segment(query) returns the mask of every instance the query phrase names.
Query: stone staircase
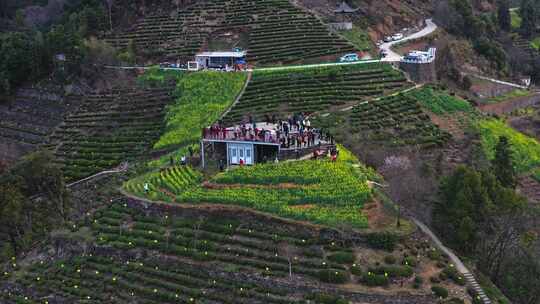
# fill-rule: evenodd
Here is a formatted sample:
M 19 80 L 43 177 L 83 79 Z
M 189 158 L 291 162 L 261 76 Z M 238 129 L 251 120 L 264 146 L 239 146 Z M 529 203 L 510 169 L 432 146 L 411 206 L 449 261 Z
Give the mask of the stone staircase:
M 435 244 L 443 253 L 447 254 L 449 258 L 455 265 L 457 270 L 464 276 L 468 286 L 473 289 L 476 297 L 481 300 L 483 304 L 490 304 L 492 303 L 485 293 L 482 288 L 476 280 L 474 276 L 464 264 L 457 255 L 452 252 L 449 248 L 445 246 L 437 236 L 432 232 L 430 228 L 415 218 L 411 218 L 412 220 L 420 229 L 423 232 L 429 237 L 430 237 Z
M 485 304 L 490 304 L 492 303 L 476 280 L 473 274 L 469 272 L 464 272 L 463 274 L 465 278 L 467 283 L 474 291 L 476 295 L 476 297 L 480 299 Z

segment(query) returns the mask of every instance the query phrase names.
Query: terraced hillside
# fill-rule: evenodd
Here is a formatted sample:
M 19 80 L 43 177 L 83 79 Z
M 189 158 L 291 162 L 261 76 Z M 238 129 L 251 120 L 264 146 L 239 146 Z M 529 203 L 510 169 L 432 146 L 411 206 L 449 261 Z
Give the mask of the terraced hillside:
M 45 143 L 46 139 L 63 120 L 63 116 L 73 110 L 78 104 L 77 100 L 69 97 L 64 97 L 60 88 L 44 88 L 40 89 L 28 88 L 22 88 L 18 90 L 14 100 L 0 103 L 0 160 L 9 161 L 14 161 L 23 155 L 34 150 L 41 144 Z
M 386 97 L 376 101 L 362 103 L 352 109 L 350 120 L 351 132 L 360 138 L 372 142 L 378 142 L 393 145 L 407 145 L 418 144 L 426 147 L 439 145 L 443 143 L 450 135 L 444 132 L 431 122 L 430 118 L 422 109 L 416 99 L 406 95 L 399 94 L 392 96 Z
M 290 3 L 288 0 L 221 0 L 219 1 L 199 1 L 195 4 L 173 16 L 155 16 L 147 17 L 130 32 L 111 37 L 108 40 L 111 44 L 120 48 L 126 47 L 132 39 L 137 49 L 154 55 L 167 57 L 175 59 L 182 56 L 193 56 L 203 45 L 210 34 L 217 31 L 231 30 L 249 33 L 248 50 L 248 61 L 252 63 L 281 63 L 293 62 L 304 59 L 347 53 L 355 50 L 353 46 L 342 38 L 330 32 L 320 20 Z
M 534 49 L 531 45 L 531 41 L 527 39 L 520 36 L 514 39 L 514 45 L 525 53 L 529 57 L 531 61 L 540 56 L 540 54 L 538 50 Z
M 123 161 L 137 157 L 155 142 L 160 135 L 163 128 L 163 121 L 165 106 L 172 100 L 170 87 L 144 90 L 134 89 L 121 89 L 87 96 L 78 111 L 68 116 L 51 137 L 52 144 L 58 144 L 54 152 L 63 168 L 68 180 L 73 180 L 88 176 L 97 172 L 115 167 Z
M 250 115 L 257 119 L 262 119 L 266 115 L 276 114 L 281 118 L 286 118 L 290 113 L 303 112 L 311 113 L 323 110 L 328 110 L 332 107 L 354 104 L 369 96 L 378 95 L 403 88 L 408 85 L 406 79 L 400 72 L 393 69 L 390 65 L 382 64 L 358 64 L 356 65 L 332 66 L 316 68 L 268 71 L 255 71 L 247 88 L 240 100 L 225 118 L 225 122 L 229 124 L 238 123 Z
M 149 16 L 135 26 L 131 31 L 107 38 L 106 41 L 115 47 L 121 49 L 126 48 L 132 40 L 134 45 L 142 54 L 149 56 L 182 57 L 187 57 L 192 56 L 200 49 L 208 33 L 196 30 L 201 25 L 196 16 L 191 13 L 182 13 L 174 17 L 168 16 Z
M 97 244 L 83 251 L 72 244 L 56 251 L 59 255 L 43 255 L 29 266 L 15 261 L 1 278 L 12 281 L 11 289 L 0 294 L 3 303 L 80 303 L 298 303 L 390 303 L 397 302 L 427 304 L 437 301 L 429 289 L 433 283 L 412 277 L 442 277 L 437 285 L 452 288 L 454 297 L 467 298 L 463 288 L 452 282 L 463 282 L 447 259 L 434 249 L 424 240 L 410 240 L 403 244 L 395 239 L 380 243 L 383 238 L 376 234 L 357 235 L 359 242 L 351 242 L 325 229 L 288 222 L 243 210 L 203 208 L 197 209 L 161 206 L 144 207 L 139 201 L 125 200 L 101 209 L 74 233 L 88 231 Z M 389 287 L 400 292 L 383 291 L 375 286 Z M 348 289 L 340 287 L 347 282 Z M 384 242 L 388 247 L 380 247 Z
M 373 198 L 367 180 L 377 178 L 373 171 L 357 163 L 356 159 L 353 163 L 343 159 L 335 163 L 325 160 L 314 160 L 264 164 L 232 170 L 219 174 L 200 184 L 202 179 L 201 174 L 190 168 L 169 168 L 164 171 L 150 173 L 129 181 L 123 186 L 126 190 L 140 197 L 176 203 L 209 203 L 242 206 L 288 218 L 335 226 L 344 225 L 359 228 L 366 228 L 368 224 L 365 216 L 360 209 Z M 149 191 L 145 192 L 143 188 L 144 183 L 149 183 Z

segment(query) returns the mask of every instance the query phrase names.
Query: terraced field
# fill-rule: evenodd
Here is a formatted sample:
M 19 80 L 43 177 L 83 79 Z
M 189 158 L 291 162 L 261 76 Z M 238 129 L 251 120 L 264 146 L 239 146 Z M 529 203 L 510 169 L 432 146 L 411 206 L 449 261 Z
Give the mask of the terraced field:
M 161 172 L 153 172 L 131 180 L 123 186 L 126 190 L 140 197 L 176 203 L 209 203 L 242 206 L 289 218 L 334 226 L 346 225 L 359 228 L 367 228 L 367 220 L 362 211 L 362 206 L 372 198 L 370 189 L 367 184 L 368 178 L 377 178 L 371 169 L 342 160 L 334 163 L 327 160 L 317 161 L 308 161 L 288 162 L 277 164 L 262 164 L 251 167 L 238 168 L 219 174 L 202 184 L 200 174 L 187 167 L 183 168 L 173 167 Z M 143 187 L 145 182 L 149 183 L 150 191 L 144 192 Z
M 154 172 L 145 176 L 128 181 L 125 186 L 127 190 L 133 193 L 144 194 L 144 183 L 149 183 L 149 190 L 155 192 L 160 192 L 165 191 L 178 194 L 188 190 L 202 181 L 202 175 L 197 171 L 187 166 L 182 166 L 178 167 L 171 167 L 159 172 Z
M 154 207 L 146 208 L 138 202 L 130 200 L 113 204 L 98 211 L 79 229 L 89 229 L 98 244 L 84 254 L 75 251 L 65 256 L 34 261 L 29 267 L 15 264 L 3 276 L 8 279 L 16 269 L 20 274 L 14 280 L 17 287 L 0 295 L 4 303 L 116 303 L 345 303 L 352 299 L 359 303 L 391 303 L 397 299 L 425 304 L 435 302 L 427 286 L 417 285 L 415 295 L 404 293 L 397 296 L 387 292 L 379 294 L 375 289 L 368 293 L 356 293 L 340 288 L 339 284 L 348 283 L 356 288 L 369 288 L 373 286 L 400 286 L 405 290 L 414 288 L 409 278 L 422 273 L 424 265 L 434 267 L 435 262 L 425 258 L 432 250 L 428 243 L 422 242 L 405 247 L 390 261 L 391 252 L 374 248 L 379 238 L 374 234 L 366 234 L 367 243 L 347 244 L 338 235 L 327 239 L 322 230 L 232 210 L 193 210 L 181 208 Z M 355 252 L 368 248 L 375 252 L 368 258 L 364 255 L 359 259 Z M 448 262 L 441 259 L 440 263 L 445 266 Z
M 70 97 L 64 97 L 60 90 L 46 89 L 20 88 L 16 95 L 15 100 L 6 102 L 0 104 L 0 142 L 1 150 L 5 152 L 0 155 L 0 159 L 4 159 L 9 161 L 13 161 L 24 154 L 33 151 L 40 145 L 45 143 L 47 137 L 53 132 L 54 128 L 62 122 L 63 116 L 73 110 L 78 103 Z
M 255 71 L 247 88 L 240 100 L 224 119 L 227 124 L 238 123 L 249 115 L 261 120 L 267 115 L 277 114 L 280 118 L 285 119 L 290 113 L 303 112 L 311 113 L 323 110 L 327 110 L 333 107 L 356 103 L 367 97 L 381 94 L 406 87 L 408 84 L 404 76 L 389 65 L 383 64 L 360 64 L 358 65 L 335 66 L 305 69 L 300 69 L 273 71 Z
M 415 98 L 407 95 L 399 94 L 387 97 L 374 101 L 361 103 L 353 108 L 349 120 L 350 130 L 352 134 L 360 140 L 364 140 L 392 145 L 411 145 L 416 144 L 428 147 L 440 145 L 451 136 L 432 123 L 429 116 L 423 112 L 422 108 Z
M 171 88 L 162 88 L 158 89 L 138 90 L 119 90 L 87 96 L 77 112 L 68 116 L 51 137 L 52 144 L 57 144 L 55 152 L 59 162 L 64 168 L 64 172 L 68 180 L 73 180 L 88 176 L 94 173 L 114 167 L 124 161 L 137 157 L 154 143 L 163 130 L 163 121 L 165 106 L 172 101 Z
M 106 41 L 115 47 L 121 49 L 126 48 L 132 40 L 135 47 L 140 53 L 150 56 L 162 56 L 174 58 L 189 57 L 193 56 L 201 47 L 208 34 L 195 29 L 202 24 L 196 21 L 199 19 L 192 13 L 186 12 L 174 17 L 168 15 L 164 16 L 148 16 L 143 21 L 138 23 L 133 30 L 107 38 Z
M 137 49 L 150 51 L 152 55 L 157 55 L 174 58 L 185 56 L 193 56 L 202 46 L 212 32 L 230 30 L 249 31 L 248 62 L 256 62 L 260 64 L 281 62 L 286 63 L 305 59 L 354 52 L 355 48 L 344 39 L 330 32 L 323 23 L 313 16 L 294 6 L 287 0 L 221 0 L 219 1 L 204 1 L 198 2 L 174 16 L 155 16 L 147 17 L 130 32 L 115 36 L 108 39 L 111 44 L 120 48 L 126 47 L 131 39 L 135 44 Z

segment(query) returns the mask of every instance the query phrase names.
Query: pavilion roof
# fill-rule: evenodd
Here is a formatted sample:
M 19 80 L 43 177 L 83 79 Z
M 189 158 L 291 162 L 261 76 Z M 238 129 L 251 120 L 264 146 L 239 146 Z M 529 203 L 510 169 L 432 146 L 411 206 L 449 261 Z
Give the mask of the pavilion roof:
M 353 13 L 357 11 L 358 9 L 359 8 L 354 9 L 349 6 L 344 0 L 334 11 L 336 13 Z

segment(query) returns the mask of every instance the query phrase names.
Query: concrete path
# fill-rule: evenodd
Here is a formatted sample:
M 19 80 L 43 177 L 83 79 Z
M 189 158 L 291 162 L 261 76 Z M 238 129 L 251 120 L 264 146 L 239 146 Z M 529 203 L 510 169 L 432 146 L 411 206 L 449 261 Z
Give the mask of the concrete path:
M 282 66 L 262 68 L 258 68 L 252 69 L 255 71 L 270 71 L 289 70 L 300 69 L 313 68 L 330 66 L 353 65 L 373 63 L 377 63 L 382 61 L 378 60 L 359 60 L 361 61 L 349 62 L 335 62 L 316 64 L 295 65 L 289 66 Z
M 430 238 L 441 251 L 448 255 L 451 261 L 456 268 L 464 277 L 468 285 L 473 288 L 477 295 L 483 302 L 485 304 L 490 304 L 492 303 L 476 280 L 474 276 L 459 258 L 459 257 L 452 252 L 448 247 L 444 246 L 438 237 L 424 224 L 418 220 L 412 217 L 413 222 Z
M 474 74 L 471 74 L 473 77 L 488 81 L 495 83 L 509 86 L 521 89 L 528 89 L 528 87 L 526 86 L 521 85 L 504 81 L 498 80 L 496 79 L 483 76 Z
M 248 85 L 252 78 L 252 72 L 248 72 L 247 78 L 243 87 L 239 94 L 237 96 L 235 100 L 227 110 L 222 114 L 220 118 L 222 119 L 234 108 L 241 98 L 245 91 L 248 86 Z
M 383 51 L 383 50 L 387 52 L 387 56 L 381 60 L 387 62 L 395 62 L 400 60 L 402 56 L 393 51 L 392 47 L 396 45 L 407 41 L 421 38 L 429 35 L 437 30 L 438 26 L 430 19 L 427 19 L 425 28 L 415 33 L 398 40 L 385 43 L 379 46 L 380 50 Z
M 115 169 L 103 171 L 90 176 L 66 185 L 67 189 L 78 184 L 95 178 L 104 175 L 118 173 L 127 171 L 128 167 L 127 163 L 124 163 Z

